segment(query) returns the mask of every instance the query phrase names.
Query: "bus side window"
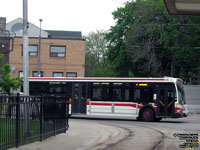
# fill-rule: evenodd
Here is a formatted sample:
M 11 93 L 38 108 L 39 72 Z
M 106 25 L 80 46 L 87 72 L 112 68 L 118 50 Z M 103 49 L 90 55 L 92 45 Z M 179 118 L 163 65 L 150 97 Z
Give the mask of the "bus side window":
M 97 101 L 108 101 L 109 99 L 109 84 L 105 83 L 93 83 L 92 90 L 92 100 Z
M 98 88 L 93 88 L 93 95 L 92 99 L 97 100 L 101 100 L 102 98 L 102 90 Z
M 140 89 L 134 89 L 134 102 L 140 102 L 141 97 L 140 96 Z
M 134 102 L 149 102 L 147 103 L 152 102 L 153 102 L 153 89 L 151 88 L 137 88 L 135 89 L 134 90 Z

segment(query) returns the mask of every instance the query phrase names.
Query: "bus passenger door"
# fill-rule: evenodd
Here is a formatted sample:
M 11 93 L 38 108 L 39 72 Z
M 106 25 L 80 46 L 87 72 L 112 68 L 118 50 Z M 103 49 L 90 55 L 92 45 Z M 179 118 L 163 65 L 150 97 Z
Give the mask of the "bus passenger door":
M 72 83 L 72 114 L 86 114 L 86 101 L 87 103 L 86 98 L 86 83 Z
M 175 96 L 175 90 L 173 86 L 167 85 L 162 85 L 160 86 L 159 84 L 157 95 L 157 115 L 163 117 L 168 116 L 172 116 L 174 112 Z

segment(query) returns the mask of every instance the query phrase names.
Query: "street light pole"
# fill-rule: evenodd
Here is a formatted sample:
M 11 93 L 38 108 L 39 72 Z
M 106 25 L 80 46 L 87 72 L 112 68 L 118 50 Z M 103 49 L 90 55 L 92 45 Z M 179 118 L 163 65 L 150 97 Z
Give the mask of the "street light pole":
M 40 29 L 39 38 L 39 42 L 38 55 L 38 77 L 41 77 L 40 67 L 40 63 L 41 49 L 41 24 L 43 20 L 41 19 L 39 19 L 40 23 Z

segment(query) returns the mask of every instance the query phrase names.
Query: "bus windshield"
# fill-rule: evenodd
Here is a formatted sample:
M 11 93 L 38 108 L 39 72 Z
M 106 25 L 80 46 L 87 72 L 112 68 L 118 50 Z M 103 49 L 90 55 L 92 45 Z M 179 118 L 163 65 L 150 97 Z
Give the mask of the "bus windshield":
M 179 104 L 185 104 L 185 91 L 184 93 L 183 85 L 181 84 L 177 84 L 178 90 L 178 96 Z

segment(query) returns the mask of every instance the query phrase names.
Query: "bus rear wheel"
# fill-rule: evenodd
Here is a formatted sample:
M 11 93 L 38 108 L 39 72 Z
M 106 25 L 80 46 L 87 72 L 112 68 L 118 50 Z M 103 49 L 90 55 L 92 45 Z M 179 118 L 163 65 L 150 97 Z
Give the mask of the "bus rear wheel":
M 142 110 L 140 117 L 140 120 L 143 121 L 149 122 L 154 121 L 154 115 L 153 110 L 149 108 L 144 108 L 146 109 Z

